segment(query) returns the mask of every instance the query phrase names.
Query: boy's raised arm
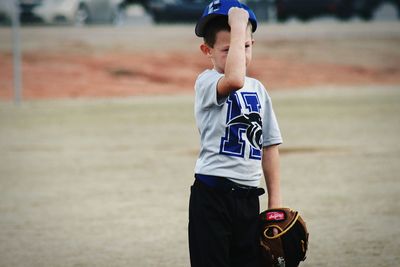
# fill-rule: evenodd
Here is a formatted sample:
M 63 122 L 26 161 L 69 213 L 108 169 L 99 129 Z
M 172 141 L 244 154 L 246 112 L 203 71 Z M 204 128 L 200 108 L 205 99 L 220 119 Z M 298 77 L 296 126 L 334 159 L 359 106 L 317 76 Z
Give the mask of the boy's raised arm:
M 229 10 L 228 17 L 228 22 L 231 28 L 230 39 L 230 44 L 228 53 L 226 61 L 224 77 L 222 77 L 218 83 L 217 87 L 218 97 L 224 97 L 229 95 L 233 91 L 235 91 L 243 87 L 246 73 L 246 67 L 245 46 L 246 34 L 249 17 L 248 12 L 241 8 L 233 7 Z

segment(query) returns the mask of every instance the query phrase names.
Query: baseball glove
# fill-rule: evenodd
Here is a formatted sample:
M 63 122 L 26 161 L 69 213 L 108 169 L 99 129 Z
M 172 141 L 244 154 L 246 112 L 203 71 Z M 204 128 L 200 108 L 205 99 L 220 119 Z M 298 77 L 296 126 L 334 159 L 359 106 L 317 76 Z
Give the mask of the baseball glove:
M 299 266 L 300 261 L 304 261 L 306 257 L 306 253 L 308 246 L 308 238 L 309 234 L 306 227 L 304 220 L 300 217 L 299 213 L 288 208 L 269 209 L 260 214 L 261 232 L 260 244 L 261 252 L 261 262 L 260 267 L 295 267 Z M 273 231 L 274 227 L 278 233 L 274 235 Z

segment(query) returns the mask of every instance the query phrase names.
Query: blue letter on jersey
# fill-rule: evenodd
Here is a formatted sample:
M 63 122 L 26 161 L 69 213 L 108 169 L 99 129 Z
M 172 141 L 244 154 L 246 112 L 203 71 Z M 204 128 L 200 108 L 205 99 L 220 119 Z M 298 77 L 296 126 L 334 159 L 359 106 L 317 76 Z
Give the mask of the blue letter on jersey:
M 249 155 L 250 159 L 261 159 L 262 133 L 262 124 L 261 117 L 259 114 L 261 105 L 259 101 L 258 96 L 255 92 L 242 92 L 240 95 L 235 92 L 229 95 L 227 102 L 228 106 L 226 122 L 227 126 L 225 132 L 225 136 L 221 138 L 220 153 L 225 155 L 241 157 L 244 157 L 246 147 L 250 148 Z M 244 106 L 249 112 L 245 114 L 242 114 L 242 106 L 240 102 L 239 97 L 242 99 Z M 244 140 L 243 136 L 247 136 Z

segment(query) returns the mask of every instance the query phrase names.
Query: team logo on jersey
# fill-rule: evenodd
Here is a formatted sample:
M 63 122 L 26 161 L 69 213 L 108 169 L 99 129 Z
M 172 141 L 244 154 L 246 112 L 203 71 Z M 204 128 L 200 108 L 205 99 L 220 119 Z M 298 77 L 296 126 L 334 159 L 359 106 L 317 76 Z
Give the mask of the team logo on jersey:
M 258 113 L 254 112 L 251 112 L 251 113 L 238 116 L 228 122 L 228 126 L 239 124 L 243 125 L 246 129 L 246 136 L 251 146 L 257 149 L 261 149 L 262 147 L 262 121 L 261 117 Z
M 248 159 L 261 160 L 262 136 L 261 104 L 256 92 L 247 92 L 235 92 L 230 94 L 226 102 L 227 106 L 227 110 L 225 135 L 221 137 L 220 148 L 220 154 L 243 158 L 248 156 Z M 248 150 L 248 154 L 244 153 Z

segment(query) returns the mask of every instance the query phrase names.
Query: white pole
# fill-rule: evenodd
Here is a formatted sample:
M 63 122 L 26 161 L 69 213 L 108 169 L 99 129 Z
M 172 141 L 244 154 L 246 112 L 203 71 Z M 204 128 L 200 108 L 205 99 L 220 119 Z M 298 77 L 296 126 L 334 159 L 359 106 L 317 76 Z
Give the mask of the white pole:
M 18 105 L 20 104 L 22 96 L 22 90 L 21 67 L 21 59 L 20 36 L 20 17 L 19 0 L 12 0 L 12 24 L 13 46 L 13 61 L 14 95 L 14 102 Z

